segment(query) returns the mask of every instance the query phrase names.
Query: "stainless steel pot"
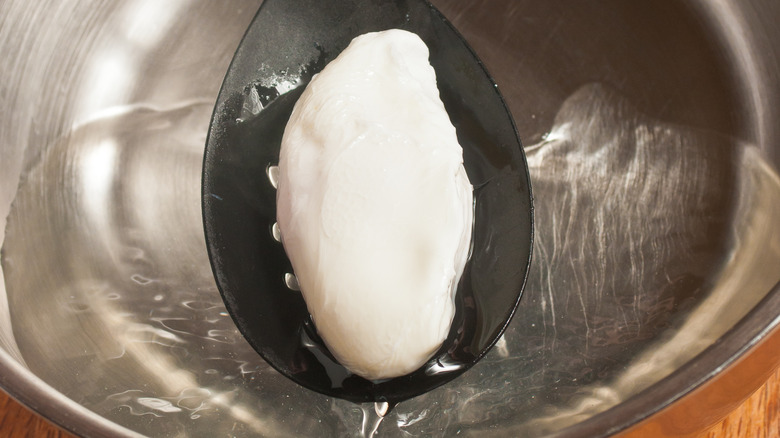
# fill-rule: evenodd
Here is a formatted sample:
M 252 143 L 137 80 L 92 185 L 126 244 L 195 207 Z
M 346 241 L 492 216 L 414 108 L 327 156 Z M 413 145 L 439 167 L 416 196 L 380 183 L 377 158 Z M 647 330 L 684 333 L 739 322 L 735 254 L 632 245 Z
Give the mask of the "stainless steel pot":
M 247 345 L 225 312 L 210 271 L 203 240 L 199 200 L 201 156 L 213 103 L 232 53 L 261 1 L 130 0 L 125 2 L 11 1 L 0 3 L 0 108 L 0 217 L 4 228 L 0 293 L 0 383 L 10 393 L 62 427 L 89 436 L 368 435 L 377 427 L 384 436 L 477 434 L 603 436 L 628 428 L 724 372 L 780 324 L 780 126 L 777 122 L 780 105 L 780 4 L 771 0 L 672 2 L 575 1 L 435 2 L 481 55 L 509 103 L 529 158 L 536 200 L 536 243 L 529 287 L 511 326 L 489 357 L 455 382 L 403 404 L 380 422 L 370 406 L 360 406 L 308 392 L 276 374 Z M 770 370 L 780 359 L 770 353 L 759 368 Z

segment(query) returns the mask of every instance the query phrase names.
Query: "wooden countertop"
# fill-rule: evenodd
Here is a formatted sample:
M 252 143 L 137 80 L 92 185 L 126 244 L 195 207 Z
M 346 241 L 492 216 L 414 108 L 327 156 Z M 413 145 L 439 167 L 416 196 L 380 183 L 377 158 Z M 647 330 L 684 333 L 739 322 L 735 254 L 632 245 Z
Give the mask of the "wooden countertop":
M 700 433 L 701 438 L 780 438 L 780 368 L 778 368 L 763 385 L 736 409 L 714 426 Z M 0 436 L 11 438 L 45 437 L 50 438 L 72 438 L 72 435 L 47 422 L 9 397 L 4 393 L 0 392 Z
M 720 422 L 701 435 L 708 438 L 735 437 L 759 437 L 776 438 L 780 437 L 780 368 L 778 368 L 767 381 L 749 398 Z

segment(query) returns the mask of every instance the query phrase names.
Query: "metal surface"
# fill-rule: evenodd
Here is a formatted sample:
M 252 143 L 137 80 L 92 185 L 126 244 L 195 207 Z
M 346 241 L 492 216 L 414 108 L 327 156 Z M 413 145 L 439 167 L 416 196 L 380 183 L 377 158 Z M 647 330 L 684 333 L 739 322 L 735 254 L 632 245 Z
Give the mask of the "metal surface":
M 481 56 L 507 99 L 526 147 L 534 185 L 537 241 L 525 298 L 505 336 L 487 358 L 457 380 L 403 404 L 379 423 L 372 407 L 355 405 L 306 391 L 272 371 L 243 340 L 228 317 L 211 276 L 202 233 L 199 204 L 200 168 L 208 121 L 225 69 L 259 2 L 133 1 L 106 4 L 8 1 L 0 4 L 0 51 L 2 55 L 0 95 L 0 217 L 4 221 L 0 323 L 2 386 L 49 418 L 77 432 L 99 436 L 136 433 L 161 436 L 369 434 L 376 425 L 383 436 L 497 433 L 593 437 L 617 431 L 656 411 L 714 375 L 780 323 L 780 193 L 778 132 L 780 33 L 776 26 L 780 5 L 773 1 L 631 2 L 436 2 Z

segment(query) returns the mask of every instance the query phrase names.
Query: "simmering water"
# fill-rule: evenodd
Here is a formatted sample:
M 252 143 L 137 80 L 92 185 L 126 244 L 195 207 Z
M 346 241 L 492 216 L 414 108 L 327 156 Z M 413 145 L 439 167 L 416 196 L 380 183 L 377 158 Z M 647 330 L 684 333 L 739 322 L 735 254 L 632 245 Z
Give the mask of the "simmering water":
M 9 216 L 2 262 L 17 343 L 28 366 L 57 390 L 103 416 L 145 434 L 216 436 L 249 434 L 302 435 L 479 435 L 500 424 L 514 433 L 553 431 L 611 406 L 654 383 L 719 338 L 712 319 L 737 321 L 780 276 L 769 268 L 780 262 L 780 235 L 775 222 L 780 212 L 780 179 L 755 148 L 719 134 L 662 122 L 639 113 L 626 98 L 600 84 L 579 89 L 563 104 L 544 141 L 526 147 L 535 196 L 536 236 L 532 269 L 520 308 L 496 349 L 470 371 L 445 386 L 399 405 L 381 420 L 385 406 L 360 406 L 305 390 L 273 371 L 241 337 L 226 311 L 213 280 L 203 238 L 200 205 L 200 171 L 211 102 L 194 102 L 174 108 L 131 107 L 118 109 L 78 127 L 50 146 L 25 174 Z M 767 262 L 753 264 L 752 254 L 760 254 Z M 44 315 L 39 318 L 14 318 L 29 313 Z M 32 290 L 45 299 L 29 301 Z

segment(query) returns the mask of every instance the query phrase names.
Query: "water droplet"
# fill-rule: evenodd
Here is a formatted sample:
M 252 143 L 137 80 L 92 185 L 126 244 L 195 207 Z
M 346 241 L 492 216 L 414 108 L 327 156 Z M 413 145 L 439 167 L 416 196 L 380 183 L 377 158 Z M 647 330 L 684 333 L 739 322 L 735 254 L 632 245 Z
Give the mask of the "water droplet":
M 139 274 L 135 274 L 131 276 L 131 280 L 138 284 L 143 286 L 147 285 L 153 281 L 154 280 L 145 277 Z
M 156 398 L 148 397 L 138 397 L 137 402 L 143 406 L 162 412 L 169 413 L 181 412 L 181 409 L 172 405 L 171 402 L 164 400 Z
M 278 181 L 279 175 L 279 170 L 278 166 L 270 165 L 269 165 L 266 170 L 267 175 L 269 180 L 271 184 L 274 188 L 277 188 Z
M 296 291 L 300 291 L 300 287 L 297 279 L 294 275 L 290 273 L 286 273 L 284 277 L 284 280 L 287 287 L 292 290 Z
M 426 368 L 425 373 L 430 376 L 433 375 L 442 374 L 457 371 L 463 368 L 464 364 L 457 362 L 449 362 L 444 358 L 439 358 L 436 362 L 432 363 Z
M 391 407 L 389 403 L 385 401 L 380 401 L 382 402 L 376 402 L 374 408 L 375 406 L 375 411 L 377 415 L 381 417 L 385 417 L 389 412 Z
M 272 237 L 278 242 L 281 242 L 281 233 L 279 228 L 278 223 L 274 223 L 271 228 Z

